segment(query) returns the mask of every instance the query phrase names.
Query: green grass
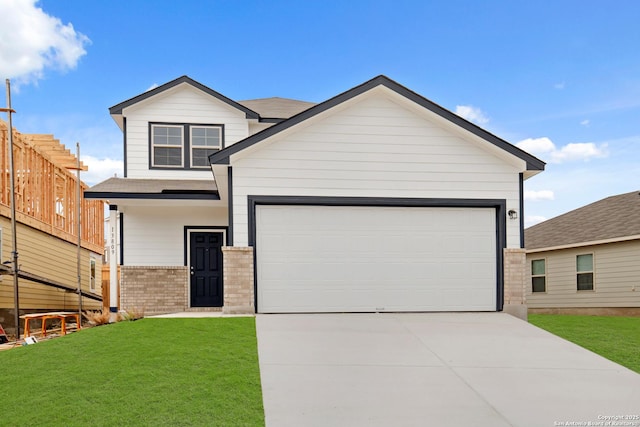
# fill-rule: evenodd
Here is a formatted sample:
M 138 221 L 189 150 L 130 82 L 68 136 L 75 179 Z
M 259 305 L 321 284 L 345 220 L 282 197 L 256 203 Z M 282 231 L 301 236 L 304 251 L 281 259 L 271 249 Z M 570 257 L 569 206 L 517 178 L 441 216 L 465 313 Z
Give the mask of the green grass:
M 532 314 L 529 316 L 529 322 L 541 328 L 590 350 L 606 358 L 640 373 L 640 317 L 621 317 L 566 315 Z
M 200 318 L 195 319 L 145 319 L 134 322 L 124 322 L 83 330 L 64 337 L 2 352 L 0 356 L 1 375 L 0 426 L 34 425 L 61 426 L 264 426 L 264 422 L 254 318 Z

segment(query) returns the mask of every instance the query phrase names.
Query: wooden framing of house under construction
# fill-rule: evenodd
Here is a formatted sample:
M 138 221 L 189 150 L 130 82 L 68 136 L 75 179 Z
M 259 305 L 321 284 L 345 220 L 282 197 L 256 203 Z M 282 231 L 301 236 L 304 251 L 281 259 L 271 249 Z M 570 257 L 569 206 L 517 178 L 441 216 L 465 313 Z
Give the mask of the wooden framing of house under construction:
M 88 170 L 85 166 L 52 135 L 37 135 L 23 134 L 13 129 L 13 140 L 15 199 L 19 260 L 20 313 L 28 312 L 77 309 L 79 302 L 77 290 L 79 279 L 84 309 L 99 309 L 101 297 L 100 276 L 104 246 L 104 203 L 99 200 L 84 200 L 83 193 L 88 186 L 80 181 L 81 192 L 77 192 L 78 178 L 75 170 Z M 9 225 L 11 217 L 11 178 L 8 155 L 8 125 L 0 119 L 0 256 L 3 263 L 11 253 L 10 240 L 13 231 Z M 7 275 L 13 274 L 12 269 L 5 268 L 0 270 L 0 318 L 4 318 L 4 323 L 11 323 L 7 315 L 13 309 L 13 296 Z M 78 211 L 80 206 L 81 226 L 79 231 Z M 78 232 L 82 249 L 78 252 Z

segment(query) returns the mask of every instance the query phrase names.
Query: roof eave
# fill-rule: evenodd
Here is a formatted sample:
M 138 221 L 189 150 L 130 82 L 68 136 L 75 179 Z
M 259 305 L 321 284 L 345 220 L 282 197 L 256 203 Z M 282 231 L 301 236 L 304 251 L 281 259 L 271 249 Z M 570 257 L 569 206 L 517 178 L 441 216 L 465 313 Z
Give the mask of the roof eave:
M 259 114 L 252 110 L 246 107 L 210 88 L 185 75 L 178 78 L 124 101 L 109 108 L 109 111 L 112 116 L 122 115 L 124 109 L 157 95 L 165 91 L 184 83 L 188 84 L 197 89 L 245 113 L 246 119 L 260 119 Z
M 370 80 L 299 113 L 266 129 L 209 156 L 210 164 L 228 164 L 230 156 L 247 148 L 282 131 L 302 122 L 340 104 L 381 85 L 393 91 L 481 138 L 491 143 L 526 162 L 527 171 L 539 171 L 529 176 L 544 170 L 545 162 L 470 122 L 389 78 L 382 74 Z
M 598 240 L 560 245 L 545 247 L 538 248 L 526 249 L 526 254 L 532 253 L 536 253 L 560 250 L 578 248 L 606 244 L 614 243 L 631 241 L 636 240 L 640 240 L 640 235 L 633 235 L 629 236 L 625 236 Z
M 84 199 L 103 199 L 101 200 L 115 199 L 161 200 L 220 200 L 218 192 L 191 192 L 187 191 L 183 192 L 159 193 L 141 193 L 119 192 L 98 192 L 84 191 Z

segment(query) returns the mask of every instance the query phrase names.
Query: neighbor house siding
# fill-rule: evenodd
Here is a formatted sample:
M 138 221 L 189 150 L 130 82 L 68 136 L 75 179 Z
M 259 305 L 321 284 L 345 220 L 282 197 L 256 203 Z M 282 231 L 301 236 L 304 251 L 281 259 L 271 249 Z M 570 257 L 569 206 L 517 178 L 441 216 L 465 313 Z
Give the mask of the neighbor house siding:
M 529 308 L 551 308 L 640 307 L 640 240 L 627 242 L 613 243 L 561 250 L 527 253 L 527 303 Z M 576 278 L 576 255 L 593 253 L 594 273 L 594 291 L 577 291 Z M 531 260 L 546 258 L 546 293 L 531 293 Z
M 228 225 L 227 215 L 228 211 L 225 207 L 218 208 L 197 206 L 187 207 L 128 206 L 123 208 L 123 228 L 126 238 L 122 246 L 125 266 L 171 266 L 184 265 L 184 226 L 201 226 L 224 227 Z
M 159 95 L 124 109 L 123 113 L 127 121 L 126 134 L 126 142 L 127 178 L 193 179 L 211 179 L 211 173 L 209 169 L 193 170 L 149 169 L 149 122 L 205 124 L 219 124 L 224 125 L 224 143 L 226 147 L 248 136 L 248 122 L 244 113 L 187 85 L 182 85 L 171 89 Z
M 314 124 L 288 131 L 232 158 L 234 186 L 233 200 L 234 224 L 234 246 L 248 245 L 247 216 L 247 195 L 292 195 L 345 197 L 506 199 L 507 209 L 519 207 L 519 170 L 483 148 L 476 142 L 466 141 L 458 134 L 386 97 L 376 96 L 364 98 L 326 113 L 322 120 L 316 120 Z M 519 221 L 507 221 L 508 247 L 520 247 Z
M 19 261 L 20 269 L 25 272 L 37 275 L 73 288 L 77 288 L 77 246 L 66 241 L 22 224 L 18 223 L 17 228 Z M 38 309 L 72 310 L 78 308 L 78 298 L 76 294 L 19 278 L 19 300 L 21 310 Z M 100 271 L 102 263 L 100 254 L 93 253 L 83 248 L 80 253 L 81 279 L 82 291 L 90 292 L 90 260 L 92 256 L 96 261 L 96 272 Z M 13 279 L 11 275 L 0 276 L 0 308 L 14 308 Z M 3 261 L 11 259 L 11 233 L 10 220 L 5 217 L 0 217 L 0 229 L 2 229 L 2 251 Z M 96 309 L 101 306 L 101 302 L 90 299 L 83 298 L 83 308 L 90 309 Z M 101 288 L 98 284 L 94 293 L 100 296 Z

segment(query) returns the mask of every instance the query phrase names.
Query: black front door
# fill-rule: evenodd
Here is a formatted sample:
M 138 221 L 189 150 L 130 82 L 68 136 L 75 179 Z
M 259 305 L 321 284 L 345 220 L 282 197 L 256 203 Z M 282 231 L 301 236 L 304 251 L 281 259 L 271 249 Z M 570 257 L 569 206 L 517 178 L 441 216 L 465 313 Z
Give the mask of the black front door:
M 221 248 L 223 244 L 223 233 L 217 232 L 190 232 L 190 307 L 223 307 L 222 253 Z

